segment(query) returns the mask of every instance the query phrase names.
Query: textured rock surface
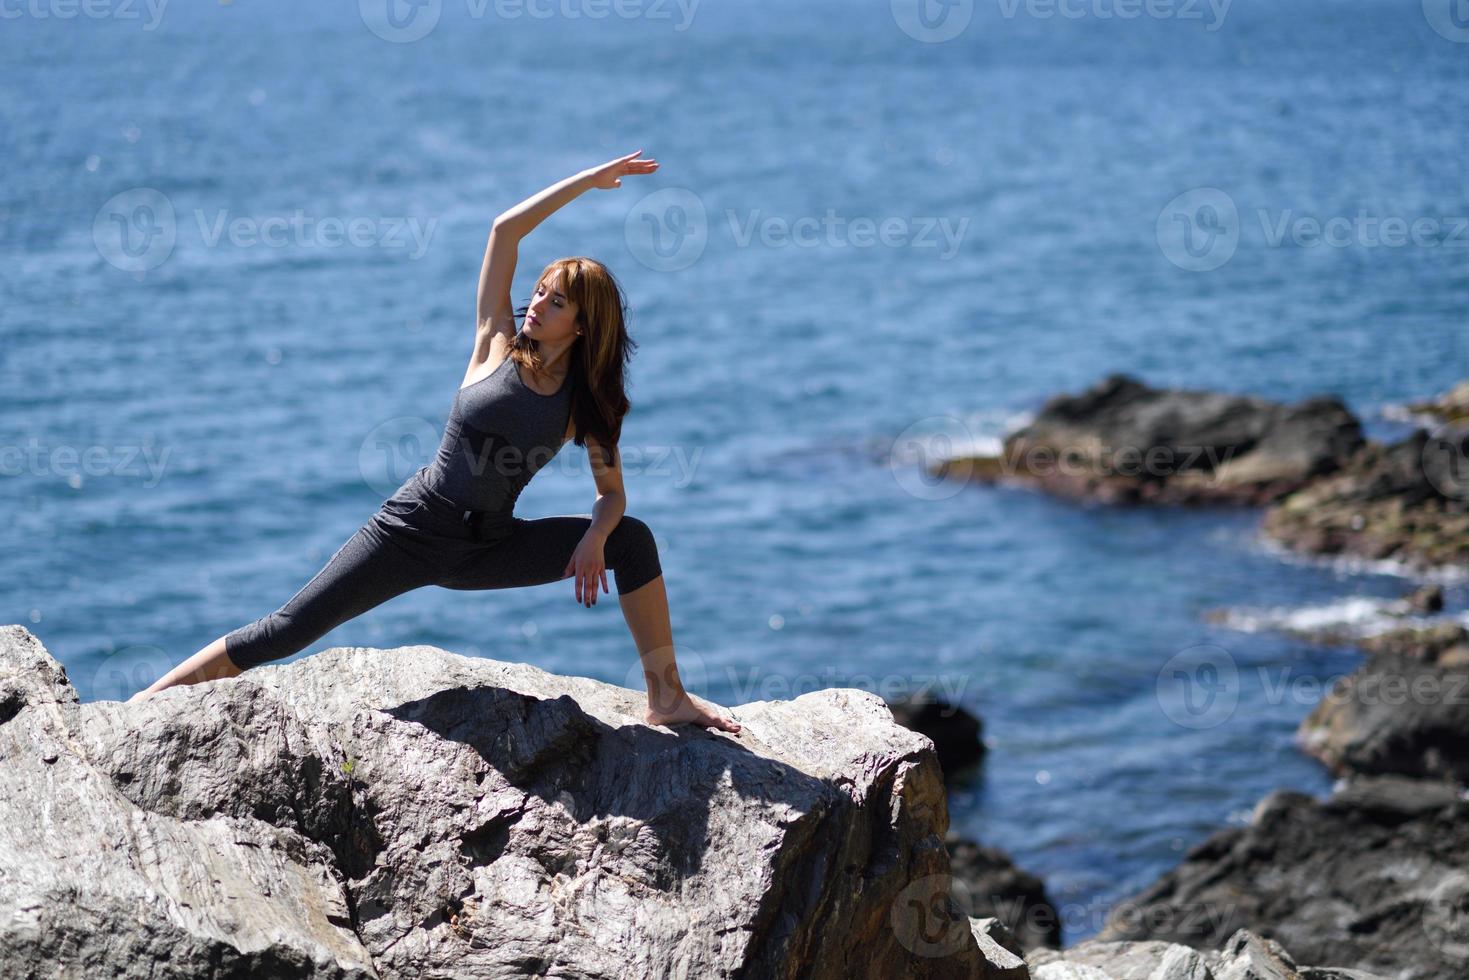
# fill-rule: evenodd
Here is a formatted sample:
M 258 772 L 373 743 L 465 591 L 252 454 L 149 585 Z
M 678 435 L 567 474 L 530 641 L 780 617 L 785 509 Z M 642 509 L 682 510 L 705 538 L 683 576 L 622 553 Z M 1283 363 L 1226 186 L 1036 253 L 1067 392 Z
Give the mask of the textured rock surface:
M 1389 980 L 1376 973 L 1328 967 L 1300 966 L 1279 943 L 1244 928 L 1231 935 L 1219 950 L 1200 951 L 1181 944 L 1155 940 L 1131 941 L 1087 940 L 1062 953 L 1044 950 L 1026 955 L 1033 980 Z
M 1469 631 L 1454 621 L 1423 628 L 1405 627 L 1357 640 L 1368 656 L 1367 662 L 1347 677 L 1339 678 L 1298 729 L 1298 742 L 1305 751 L 1321 759 L 1334 773 L 1390 773 L 1444 779 L 1469 785 Z
M 1360 777 L 1341 786 L 1326 801 L 1284 789 L 1268 795 L 1257 806 L 1249 826 L 1222 830 L 1189 851 L 1180 865 L 1114 910 L 1096 940 L 1160 940 L 1208 949 L 1241 928 L 1278 941 L 1300 961 L 1317 964 L 1317 978 L 1326 967 L 1375 973 L 1398 980 L 1444 980 L 1469 976 L 1469 801 L 1451 785 L 1396 776 Z M 1237 976 L 1212 967 L 1217 978 Z
M 79 703 L 64 671 L 23 626 L 0 626 L 0 909 L 0 971 L 4 976 L 243 977 L 957 977 L 1013 977 L 1013 966 L 988 964 L 970 924 L 948 897 L 947 809 L 932 742 L 897 725 L 879 697 L 857 690 L 830 690 L 734 708 L 744 734 L 649 727 L 638 720 L 643 695 L 604 683 L 417 646 L 385 650 L 340 647 L 224 681 L 174 688 L 138 702 Z M 961 928 L 935 947 L 932 925 L 957 916 Z
M 1000 457 L 957 457 L 937 464 L 932 475 L 1031 485 L 1062 496 L 1116 503 L 1265 503 L 1304 486 L 1310 479 L 1339 467 L 1363 442 L 1359 422 L 1336 397 L 1322 396 L 1288 406 L 1253 397 L 1197 390 L 1152 388 L 1128 376 L 1114 373 L 1079 395 L 1057 395 L 1046 402 L 1032 422 L 1006 437 Z

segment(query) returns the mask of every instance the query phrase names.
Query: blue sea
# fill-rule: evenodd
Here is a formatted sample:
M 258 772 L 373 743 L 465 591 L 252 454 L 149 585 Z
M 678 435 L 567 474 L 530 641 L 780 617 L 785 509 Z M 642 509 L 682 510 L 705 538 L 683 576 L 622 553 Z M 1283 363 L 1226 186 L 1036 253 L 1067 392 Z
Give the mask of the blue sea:
M 1396 569 L 1288 558 L 1258 539 L 1256 511 L 1109 509 L 926 478 L 923 464 L 947 453 L 992 447 L 1050 396 L 1123 371 L 1151 384 L 1218 389 L 1288 401 L 1337 392 L 1381 439 L 1409 431 L 1398 406 L 1469 376 L 1469 17 L 1449 0 L 986 0 L 920 7 L 917 0 L 601 4 L 588 0 L 366 0 L 344 3 L 17 0 L 0 8 L 0 331 L 0 622 L 26 624 L 65 665 L 85 700 L 124 697 L 225 632 L 288 600 L 434 449 L 471 350 L 474 285 L 494 215 L 567 175 L 641 148 L 660 170 L 578 198 L 524 241 L 515 286 L 519 305 L 544 264 L 566 254 L 601 258 L 626 288 L 636 351 L 622 445 L 630 512 L 656 531 L 686 681 L 725 706 L 847 685 L 894 697 L 927 687 L 982 716 L 989 758 L 979 771 L 949 774 L 952 825 L 1043 877 L 1070 944 L 1095 934 L 1108 910 L 1279 786 L 1325 794 L 1331 779 L 1292 744 L 1324 681 L 1353 670 L 1359 655 L 1290 638 L 1278 625 L 1369 619 L 1416 583 Z M 433 588 L 398 596 L 308 647 L 426 645 L 639 686 L 635 652 L 613 595 L 583 609 L 570 584 L 466 594 Z M 584 451 L 568 444 L 520 498 L 521 516 L 590 512 L 596 492 Z M 1464 608 L 1464 585 L 1448 581 L 1450 607 Z

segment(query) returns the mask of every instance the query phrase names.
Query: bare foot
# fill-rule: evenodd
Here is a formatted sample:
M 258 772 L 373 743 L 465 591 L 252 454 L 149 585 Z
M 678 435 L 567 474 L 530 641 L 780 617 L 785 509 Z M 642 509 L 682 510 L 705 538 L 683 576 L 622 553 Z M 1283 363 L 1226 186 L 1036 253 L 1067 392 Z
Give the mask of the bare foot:
M 738 734 L 742 726 L 737 722 L 718 713 L 703 701 L 685 693 L 682 699 L 669 711 L 658 711 L 650 707 L 645 711 L 644 720 L 650 725 L 674 725 L 688 723 Z

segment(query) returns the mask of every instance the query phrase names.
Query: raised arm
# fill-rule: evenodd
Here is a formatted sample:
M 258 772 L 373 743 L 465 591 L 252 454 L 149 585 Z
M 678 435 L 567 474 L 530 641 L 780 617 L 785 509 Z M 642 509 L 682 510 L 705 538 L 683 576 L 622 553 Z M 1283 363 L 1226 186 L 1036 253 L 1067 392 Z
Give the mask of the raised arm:
M 630 174 L 650 173 L 659 166 L 655 160 L 635 160 L 641 154 L 640 150 L 565 178 L 499 215 L 494 221 L 485 252 L 478 286 L 476 321 L 477 333 L 487 337 L 500 330 L 512 337 L 515 329 L 511 286 L 518 255 L 519 242 L 547 217 L 588 189 L 610 189 L 621 186 L 621 177 Z

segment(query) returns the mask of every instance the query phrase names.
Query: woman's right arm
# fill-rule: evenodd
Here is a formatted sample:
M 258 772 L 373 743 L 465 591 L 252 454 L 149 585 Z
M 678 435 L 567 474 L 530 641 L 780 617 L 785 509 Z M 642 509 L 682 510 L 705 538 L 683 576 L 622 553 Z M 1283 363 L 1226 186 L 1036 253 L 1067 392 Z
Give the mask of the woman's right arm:
M 511 289 L 520 241 L 551 214 L 587 190 L 594 188 L 609 189 L 621 186 L 620 176 L 652 172 L 658 165 L 654 160 L 635 160 L 643 151 L 639 151 L 563 179 L 501 214 L 495 219 L 486 248 L 478 286 L 476 320 L 477 334 L 483 334 L 486 351 L 490 337 L 498 331 L 512 337 L 515 330 Z M 477 337 L 477 353 L 481 343 Z

